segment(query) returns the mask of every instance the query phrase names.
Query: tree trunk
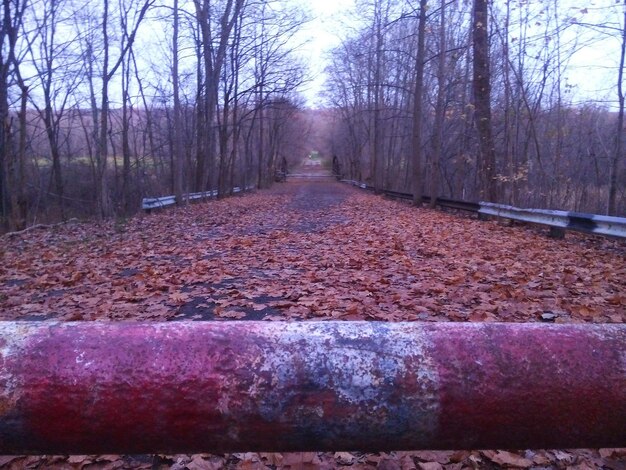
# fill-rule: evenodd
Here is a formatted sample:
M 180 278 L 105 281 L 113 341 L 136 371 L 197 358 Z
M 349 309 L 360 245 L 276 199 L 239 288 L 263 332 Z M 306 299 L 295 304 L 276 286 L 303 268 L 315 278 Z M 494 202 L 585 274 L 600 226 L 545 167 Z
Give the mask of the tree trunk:
M 108 132 L 109 101 L 108 96 L 109 75 L 108 71 L 109 65 L 109 48 L 108 25 L 109 14 L 108 7 L 109 3 L 108 0 L 104 0 L 102 29 L 103 39 L 103 59 L 101 95 L 101 101 L 99 123 L 98 140 L 96 146 L 96 160 L 97 166 L 96 197 L 98 213 L 99 217 L 106 218 L 113 215 L 113 208 L 110 197 L 109 192 L 107 176 L 107 158 L 108 148 L 107 144 Z
M 382 163 L 383 157 L 381 149 L 382 145 L 381 112 L 380 108 L 382 105 L 381 99 L 383 70 L 382 69 L 382 59 L 384 43 L 384 38 L 382 28 L 382 11 L 377 11 L 376 20 L 376 39 L 375 62 L 374 85 L 374 91 L 373 140 L 373 145 L 372 182 L 377 193 L 384 189 L 383 186 Z
M 131 160 L 130 137 L 130 111 L 129 106 L 130 98 L 129 94 L 130 80 L 130 73 L 131 61 L 129 56 L 128 60 L 124 59 L 122 67 L 122 94 L 123 98 L 122 107 L 122 150 L 123 164 L 122 175 L 123 181 L 122 186 L 123 204 L 124 214 L 130 214 L 132 210 L 131 189 L 132 184 L 131 177 Z
M 107 142 L 109 131 L 109 84 L 118 69 L 133 46 L 137 31 L 147 11 L 155 0 L 145 0 L 139 13 L 135 24 L 130 34 L 126 30 L 124 36 L 125 41 L 122 45 L 117 61 L 109 68 L 110 53 L 108 29 L 109 11 L 109 0 L 103 0 L 102 34 L 103 38 L 103 63 L 101 73 L 101 101 L 99 130 L 97 134 L 96 155 L 97 168 L 96 195 L 98 214 L 102 219 L 114 215 L 114 209 L 110 194 L 107 171 L 108 146 Z
M 207 0 L 194 0 L 195 7 L 202 39 L 202 51 L 204 70 L 204 131 L 198 141 L 202 141 L 203 152 L 198 152 L 198 170 L 196 184 L 201 186 L 199 190 L 208 190 L 210 185 L 217 182 L 215 175 L 215 156 L 216 150 L 215 127 L 214 123 L 216 115 L 218 102 L 218 88 L 226 53 L 234 24 L 244 5 L 244 0 L 226 0 L 220 20 L 219 38 L 214 37 L 210 21 L 214 6 Z M 215 45 L 217 38 L 217 48 Z
M 26 115 L 27 111 L 28 89 L 18 72 L 18 85 L 20 89 L 20 109 L 18 118 L 19 124 L 19 137 L 17 151 L 12 157 L 10 167 L 11 194 L 10 198 L 11 214 L 9 220 L 9 229 L 12 231 L 22 230 L 26 227 L 27 219 L 27 204 L 25 196 L 25 176 L 24 167 L 26 147 L 27 129 L 27 122 Z
M 205 143 L 205 123 L 206 119 L 205 112 L 205 104 L 204 91 L 202 83 L 204 83 L 202 61 L 202 47 L 200 39 L 196 45 L 196 79 L 197 83 L 196 104 L 196 114 L 195 131 L 196 147 L 195 176 L 193 186 L 196 191 L 203 191 L 202 182 L 203 175 L 205 171 L 205 153 L 204 149 Z
M 617 215 L 617 178 L 619 170 L 619 164 L 622 157 L 624 132 L 624 121 L 625 101 L 623 81 L 624 68 L 626 55 L 626 0 L 624 2 L 624 21 L 622 33 L 622 39 L 620 61 L 618 73 L 618 81 L 617 85 L 618 93 L 619 107 L 616 134 L 615 151 L 611 163 L 611 169 L 609 187 L 608 210 L 608 215 Z
M 265 131 L 264 114 L 264 106 L 263 102 L 264 98 L 263 93 L 263 84 L 259 88 L 259 111 L 258 109 L 259 117 L 259 141 L 258 156 L 259 154 L 258 163 L 258 181 L 257 186 L 260 190 L 264 185 L 264 175 L 263 171 L 265 167 L 264 164 L 264 153 L 265 142 L 264 135 Z
M 176 199 L 176 204 L 181 205 L 184 203 L 183 198 L 183 136 L 179 86 L 179 53 L 178 49 L 179 27 L 179 0 L 174 0 L 173 8 L 174 12 L 173 39 L 172 38 L 173 57 L 172 76 L 174 109 L 173 110 L 174 127 L 173 140 L 173 180 L 174 192 Z
M 489 32 L 488 19 L 489 15 L 488 6 L 489 0 L 474 0 L 472 28 L 473 38 L 473 85 L 475 116 L 479 139 L 479 148 L 480 160 L 479 169 L 481 180 L 481 196 L 492 202 L 497 202 L 496 175 L 496 162 L 495 147 L 492 133 L 491 112 L 491 91 L 489 53 Z
M 421 171 L 422 153 L 422 129 L 424 70 L 425 60 L 424 61 L 425 44 L 426 11 L 428 0 L 420 0 L 420 9 L 418 27 L 418 46 L 416 56 L 416 63 L 415 68 L 416 72 L 414 90 L 413 116 L 412 145 L 413 162 L 412 169 L 413 204 L 417 206 L 421 205 L 422 201 L 422 175 Z
M 218 123 L 219 147 L 218 182 L 218 196 L 222 197 L 228 194 L 232 188 L 228 188 L 227 179 L 228 181 L 228 169 L 230 156 L 228 152 L 229 130 L 229 125 L 230 103 L 231 98 L 229 89 L 224 92 L 221 116 Z
M 24 164 L 26 145 L 26 119 L 28 92 L 28 88 L 20 72 L 20 59 L 16 52 L 18 37 L 27 3 L 18 1 L 11 2 L 4 0 L 3 5 L 3 18 L 0 35 L 0 48 L 5 49 L 5 39 L 7 40 L 6 49 L 7 56 L 0 59 L 0 72 L 2 79 L 0 86 L 6 87 L 2 93 L 2 111 L 0 117 L 4 118 L 2 122 L 4 137 L 0 144 L 7 146 L 0 151 L 4 162 L 4 180 L 2 185 L 6 194 L 3 202 L 9 230 L 19 230 L 24 228 L 26 223 L 26 204 L 24 192 Z M 8 100 L 9 72 L 12 65 L 14 78 L 20 91 L 20 109 L 18 113 L 19 138 L 17 148 L 12 141 L 12 135 L 10 111 Z
M 52 162 L 52 169 L 54 185 L 62 220 L 65 220 L 65 213 L 64 190 L 63 178 L 61 164 L 61 155 L 56 128 L 57 126 L 54 122 L 53 111 L 51 102 L 47 102 L 45 112 L 44 123 L 46 126 L 46 133 L 50 147 Z
M 230 164 L 228 170 L 228 185 L 231 190 L 235 185 L 235 167 L 237 163 L 239 143 L 243 123 L 239 121 L 239 84 L 240 62 L 241 23 L 241 18 L 235 22 L 234 33 L 234 40 L 231 61 L 232 76 L 234 90 L 233 91 L 233 101 L 231 117 L 232 137 L 231 151 L 229 160 Z M 244 175 L 243 182 L 243 189 L 247 188 L 247 179 Z M 242 164 L 245 166 L 245 162 Z
M 33 48 L 32 44 L 28 45 L 34 64 L 39 59 L 43 59 L 43 66 L 41 70 L 37 69 L 41 80 L 44 105 L 43 112 L 36 107 L 44 123 L 52 161 L 52 170 L 50 180 L 50 187 L 54 187 L 61 219 L 65 220 L 64 186 L 61 163 L 61 153 L 59 139 L 60 124 L 70 92 L 69 88 L 62 100 L 60 110 L 55 108 L 55 100 L 53 96 L 53 80 L 58 68 L 55 44 L 58 21 L 58 11 L 60 4 L 55 0 L 51 0 L 49 4 L 45 6 L 48 24 L 41 28 L 40 35 L 41 47 L 45 52 L 42 58 Z M 48 36 L 47 30 L 51 31 Z
M 0 30 L 0 226 L 5 226 L 9 210 L 6 166 L 9 157 L 10 141 L 10 126 L 8 96 L 8 81 L 9 63 L 7 58 L 3 55 L 1 45 L 3 47 L 7 32 L 7 23 L 10 23 L 10 17 L 7 13 L 8 6 L 8 2 L 5 2 L 4 7 L 3 23 Z
M 446 0 L 442 0 L 440 11 L 439 54 L 437 72 L 437 81 L 438 85 L 432 143 L 432 160 L 430 182 L 430 207 L 434 209 L 439 193 L 439 187 L 441 175 L 441 161 L 443 157 L 443 132 L 445 113 L 445 106 L 446 98 L 445 93 L 446 51 L 446 19 L 445 14 Z

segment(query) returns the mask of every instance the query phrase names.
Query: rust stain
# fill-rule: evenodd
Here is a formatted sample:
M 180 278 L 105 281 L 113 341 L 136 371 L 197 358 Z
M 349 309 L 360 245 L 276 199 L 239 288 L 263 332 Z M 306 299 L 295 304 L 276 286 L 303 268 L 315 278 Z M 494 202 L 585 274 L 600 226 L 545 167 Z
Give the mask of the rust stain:
M 551 447 L 606 446 L 626 442 L 626 329 L 624 325 L 498 325 L 341 322 L 132 323 L 45 323 L 0 324 L 0 451 L 6 453 L 122 453 L 210 451 L 369 450 L 480 447 Z
M 441 405 L 439 447 L 444 448 L 454 445 L 470 448 L 531 448 L 618 447 L 626 442 L 626 374 L 623 357 L 626 346 L 626 329 L 624 325 L 607 326 L 585 325 L 556 325 L 547 328 L 542 325 L 483 325 L 463 327 L 463 337 L 453 336 L 447 329 L 440 326 L 429 328 L 441 380 Z

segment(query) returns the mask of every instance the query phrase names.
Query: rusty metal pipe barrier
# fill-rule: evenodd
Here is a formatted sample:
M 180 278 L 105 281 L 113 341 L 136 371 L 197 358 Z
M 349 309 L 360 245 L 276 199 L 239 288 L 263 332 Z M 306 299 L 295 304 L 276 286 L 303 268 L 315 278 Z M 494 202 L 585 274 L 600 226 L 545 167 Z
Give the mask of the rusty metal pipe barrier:
M 307 322 L 57 323 L 0 322 L 0 454 L 83 453 L 171 453 L 244 451 L 401 450 L 434 449 L 619 447 L 626 445 L 626 324 L 580 325 L 437 323 Z

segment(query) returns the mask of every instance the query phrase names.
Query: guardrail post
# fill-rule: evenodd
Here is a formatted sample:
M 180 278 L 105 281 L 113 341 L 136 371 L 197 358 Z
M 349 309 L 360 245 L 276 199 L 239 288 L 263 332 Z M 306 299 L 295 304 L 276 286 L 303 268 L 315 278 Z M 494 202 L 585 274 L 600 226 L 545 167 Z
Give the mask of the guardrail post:
M 564 228 L 551 226 L 549 232 L 549 236 L 550 238 L 559 239 L 564 239 L 565 237 L 565 232 Z
M 44 453 L 167 453 L 249 451 L 393 450 L 481 448 L 558 448 L 623 446 L 626 441 L 626 325 L 475 324 L 471 323 L 442 324 L 359 322 L 234 322 L 108 323 L 0 322 L 0 452 L 5 454 Z

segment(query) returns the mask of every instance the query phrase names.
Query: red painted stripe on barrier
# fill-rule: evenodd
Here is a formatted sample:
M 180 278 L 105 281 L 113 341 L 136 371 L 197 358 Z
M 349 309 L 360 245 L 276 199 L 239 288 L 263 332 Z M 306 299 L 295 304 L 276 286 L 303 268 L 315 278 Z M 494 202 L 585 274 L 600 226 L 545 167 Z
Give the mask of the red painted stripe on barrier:
M 626 326 L 618 325 L 437 324 L 350 322 L 120 323 L 0 323 L 0 453 L 131 453 L 216 451 L 365 450 L 490 447 L 551 447 L 616 446 L 626 443 Z
M 483 324 L 463 327 L 458 335 L 437 325 L 429 336 L 433 343 L 432 355 L 436 357 L 441 388 L 440 431 L 437 444 L 442 448 L 541 448 L 620 447 L 626 444 L 626 343 L 624 326 L 608 327 L 585 325 L 570 325 L 562 327 L 546 327 L 542 325 L 519 325 Z

